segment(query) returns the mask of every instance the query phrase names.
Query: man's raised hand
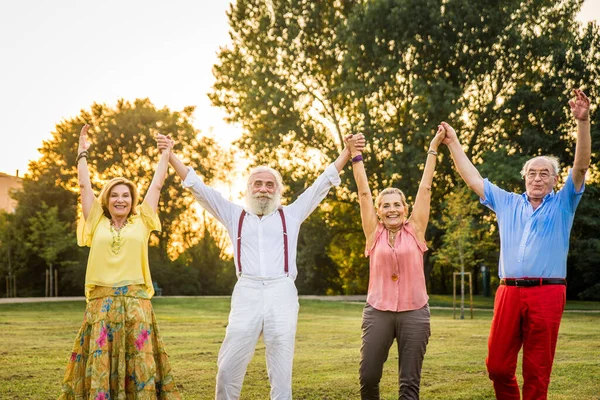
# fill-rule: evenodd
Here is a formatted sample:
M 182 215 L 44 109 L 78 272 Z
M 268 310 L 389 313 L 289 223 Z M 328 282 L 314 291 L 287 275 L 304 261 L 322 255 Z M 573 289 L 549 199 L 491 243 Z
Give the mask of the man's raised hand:
M 582 90 L 578 89 L 574 89 L 573 92 L 576 99 L 568 101 L 574 118 L 579 121 L 589 121 L 589 115 L 590 101 L 588 97 L 584 94 Z

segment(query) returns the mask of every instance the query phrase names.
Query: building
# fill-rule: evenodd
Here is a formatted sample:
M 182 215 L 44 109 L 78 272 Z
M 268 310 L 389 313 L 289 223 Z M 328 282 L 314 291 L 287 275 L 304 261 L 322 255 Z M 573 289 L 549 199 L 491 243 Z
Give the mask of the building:
M 12 213 L 15 211 L 17 204 L 16 200 L 10 197 L 10 192 L 13 190 L 18 190 L 22 188 L 22 179 L 18 175 L 18 170 L 15 177 L 14 176 L 3 173 L 0 172 L 0 210 L 6 211 Z

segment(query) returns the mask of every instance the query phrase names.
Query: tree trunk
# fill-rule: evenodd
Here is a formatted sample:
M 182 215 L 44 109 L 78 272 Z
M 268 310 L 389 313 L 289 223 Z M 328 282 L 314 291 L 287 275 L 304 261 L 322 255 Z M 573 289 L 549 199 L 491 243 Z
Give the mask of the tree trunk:
M 53 267 L 51 264 L 49 267 L 49 297 L 53 297 L 54 279 L 54 274 Z
M 464 256 L 463 252 L 462 243 L 459 242 L 459 255 L 461 270 L 461 293 L 460 314 L 460 319 L 464 319 L 464 287 L 465 281 L 464 276 L 465 272 L 464 261 Z

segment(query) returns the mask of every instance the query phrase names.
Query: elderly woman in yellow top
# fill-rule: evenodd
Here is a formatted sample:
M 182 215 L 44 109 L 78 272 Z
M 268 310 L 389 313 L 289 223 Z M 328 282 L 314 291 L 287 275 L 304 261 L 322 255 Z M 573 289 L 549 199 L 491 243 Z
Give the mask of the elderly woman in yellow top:
M 161 229 L 157 209 L 160 192 L 168 169 L 169 147 L 159 148 L 162 152 L 152 181 L 142 204 L 138 205 L 139 196 L 136 186 L 126 178 L 115 178 L 108 182 L 101 191 L 99 200 L 93 193 L 86 159 L 88 154 L 89 143 L 86 138 L 89 126 L 85 124 L 80 134 L 77 162 L 83 217 L 78 224 L 77 237 L 79 246 L 90 246 L 85 283 L 85 291 L 87 302 L 83 324 L 76 338 L 64 378 L 60 399 L 92 399 L 96 400 L 123 399 L 179 399 L 180 395 L 174 382 L 168 358 L 160 336 L 150 300 L 154 293 L 148 262 L 148 240 L 152 231 Z

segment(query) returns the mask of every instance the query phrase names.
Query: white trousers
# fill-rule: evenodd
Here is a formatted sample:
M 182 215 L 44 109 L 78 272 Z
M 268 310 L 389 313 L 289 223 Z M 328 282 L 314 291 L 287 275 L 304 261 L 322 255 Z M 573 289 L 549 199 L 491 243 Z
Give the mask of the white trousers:
M 236 284 L 232 295 L 230 316 L 225 338 L 219 352 L 217 382 L 215 399 L 220 400 L 235 400 L 239 398 L 247 366 L 253 356 L 256 344 L 262 332 L 266 349 L 266 360 L 268 375 L 271 387 L 271 400 L 292 400 L 291 387 L 295 337 L 299 307 L 297 290 L 293 281 L 290 277 L 270 278 L 261 278 L 247 277 L 242 275 Z

